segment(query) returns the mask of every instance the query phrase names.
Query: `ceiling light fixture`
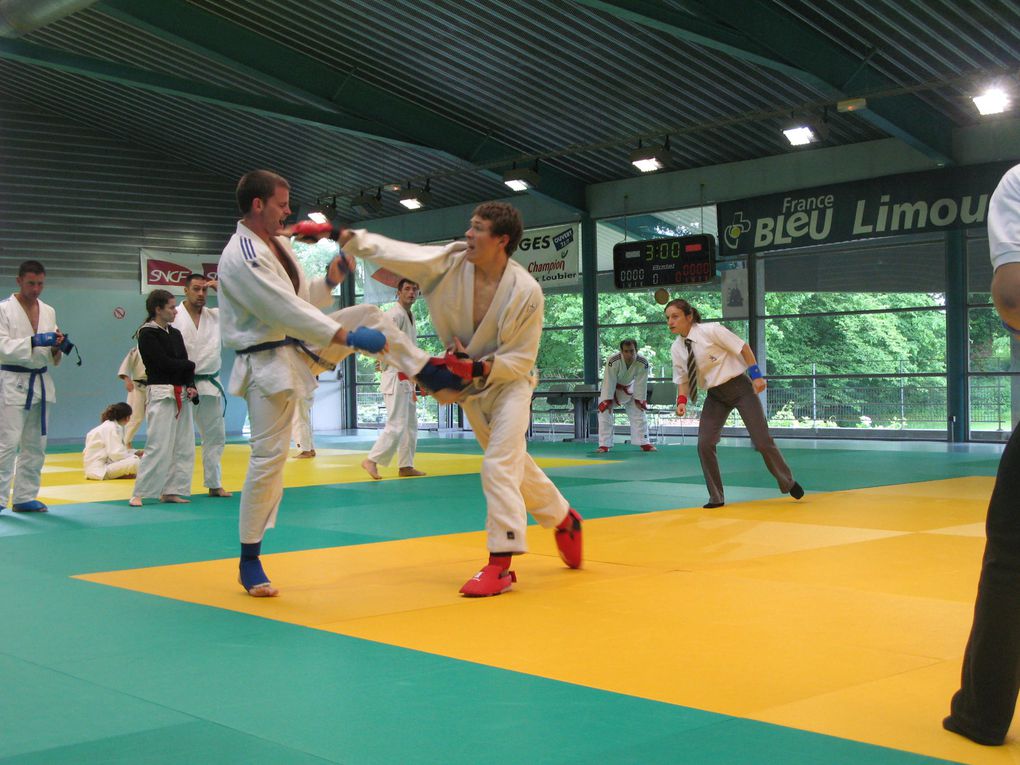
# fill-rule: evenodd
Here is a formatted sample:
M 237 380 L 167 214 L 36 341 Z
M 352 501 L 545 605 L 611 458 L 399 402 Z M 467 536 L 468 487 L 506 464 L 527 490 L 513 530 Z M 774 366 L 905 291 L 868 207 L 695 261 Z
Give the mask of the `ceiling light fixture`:
M 818 137 L 810 126 L 806 125 L 795 125 L 782 130 L 791 146 L 803 146 L 817 141 Z
M 406 188 L 401 194 L 399 203 L 409 210 L 419 210 L 431 201 L 430 184 L 430 180 L 427 180 L 424 189 L 413 189 L 409 181 Z
M 629 160 L 638 170 L 644 173 L 660 170 L 669 163 L 670 153 L 669 137 L 667 135 L 663 147 L 655 147 L 643 148 L 640 138 L 638 148 L 630 153 Z
M 312 210 L 314 211 L 309 212 L 307 217 L 317 223 L 324 223 L 328 222 L 327 217 L 321 212 L 317 210 Z
M 367 194 L 365 191 L 361 191 L 359 195 L 351 200 L 351 208 L 360 216 L 365 217 L 379 212 L 382 208 L 382 191 L 380 187 L 376 195 Z
M 1008 110 L 1011 105 L 1011 100 L 1009 95 L 1002 87 L 988 87 L 981 95 L 971 98 L 981 115 L 990 115 L 1002 113 Z
M 514 162 L 514 168 L 503 173 L 503 183 L 515 192 L 524 192 L 539 185 L 540 179 L 537 169 L 537 160 L 533 168 L 517 168 Z

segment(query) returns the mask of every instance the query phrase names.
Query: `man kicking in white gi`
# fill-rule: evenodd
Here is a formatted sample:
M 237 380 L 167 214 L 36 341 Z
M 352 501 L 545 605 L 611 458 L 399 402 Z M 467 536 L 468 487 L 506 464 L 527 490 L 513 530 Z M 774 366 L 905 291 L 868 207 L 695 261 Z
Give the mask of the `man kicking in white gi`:
M 127 403 L 132 409 L 130 420 L 124 428 L 124 445 L 131 450 L 133 439 L 145 418 L 147 395 L 147 381 L 144 364 L 136 346 L 131 348 L 123 360 L 118 371 L 118 377 L 123 380 L 127 397 Z
M 414 383 L 391 365 L 383 364 L 380 387 L 387 411 L 387 423 L 366 458 L 361 464 L 373 479 L 381 479 L 377 465 L 389 466 L 395 452 L 398 459 L 398 476 L 403 477 L 425 476 L 425 472 L 417 470 L 414 466 L 418 426 Z M 417 343 L 417 332 L 411 308 L 419 295 L 419 285 L 407 279 L 400 279 L 397 288 L 397 301 L 385 314 L 412 343 Z
M 598 453 L 607 453 L 613 445 L 614 435 L 614 408 L 621 405 L 628 414 L 631 432 L 631 443 L 648 452 L 657 450 L 649 441 L 647 419 L 645 413 L 647 406 L 647 387 L 649 363 L 644 357 L 637 354 L 637 342 L 631 338 L 619 343 L 620 352 L 611 356 L 607 361 L 603 378 L 598 408 L 599 440 Z
M 21 263 L 16 281 L 20 290 L 0 303 L 0 455 L 0 510 L 7 506 L 13 484 L 13 511 L 18 512 L 47 512 L 47 506 L 37 499 L 45 455 L 47 424 L 47 404 L 55 403 L 55 388 L 47 366 L 60 364 L 64 336 L 57 327 L 54 309 L 38 298 L 45 286 L 45 269 L 39 261 L 29 260 Z
M 526 451 L 525 435 L 528 425 L 532 392 L 537 382 L 533 373 L 542 331 L 544 299 L 540 285 L 520 264 L 510 259 L 524 232 L 519 212 L 507 203 L 492 202 L 479 205 L 472 215 L 465 242 L 457 241 L 444 246 L 419 246 L 356 230 L 337 234 L 345 252 L 369 260 L 419 284 L 427 302 L 438 337 L 450 350 L 444 360 L 449 367 L 468 381 L 462 392 L 440 391 L 435 396 L 442 403 L 460 403 L 484 452 L 480 477 L 487 504 L 488 563 L 459 590 L 467 596 L 494 596 L 509 590 L 517 576 L 509 569 L 513 555 L 526 552 L 527 513 L 531 513 L 543 527 L 555 529 L 555 539 L 562 559 L 571 569 L 582 566 L 582 519 Z
M 199 396 L 199 403 L 193 415 L 201 441 L 204 484 L 210 497 L 232 497 L 222 486 L 221 458 L 225 447 L 225 393 L 218 379 L 221 362 L 221 347 L 219 309 L 206 307 L 207 289 L 216 289 L 216 282 L 194 272 L 186 278 L 184 302 L 178 306 L 173 325 L 183 337 L 188 357 L 195 365 L 194 380 Z
M 407 374 L 429 382 L 430 389 L 460 388 L 460 380 L 445 367 L 431 363 L 428 354 L 409 344 L 376 306 L 364 305 L 344 309 L 328 316 L 318 309 L 332 303 L 331 290 L 343 280 L 354 264 L 348 256 L 338 255 L 328 266 L 326 277 L 308 281 L 291 250 L 284 224 L 290 213 L 288 181 L 273 172 L 258 170 L 241 177 L 236 194 L 242 218 L 223 251 L 218 266 L 222 343 L 237 352 L 228 389 L 232 395 L 243 396 L 247 402 L 251 429 L 251 456 L 240 503 L 240 583 L 252 597 L 272 597 L 279 594 L 265 573 L 259 558 L 265 530 L 274 526 L 283 493 L 283 470 L 287 457 L 296 397 L 308 395 L 315 387 L 314 371 L 305 360 L 304 342 L 326 347 L 322 355 L 334 364 L 356 350 L 383 358 Z

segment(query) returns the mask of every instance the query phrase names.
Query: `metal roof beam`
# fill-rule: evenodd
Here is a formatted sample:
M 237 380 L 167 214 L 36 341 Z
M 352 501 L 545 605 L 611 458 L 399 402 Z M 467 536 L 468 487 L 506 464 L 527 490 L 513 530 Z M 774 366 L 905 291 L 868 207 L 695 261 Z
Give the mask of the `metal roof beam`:
M 351 72 L 339 72 L 297 51 L 180 0 L 102 0 L 96 7 L 102 12 L 195 53 L 216 60 L 233 69 L 290 91 L 296 99 L 324 108 L 336 108 L 342 105 L 344 113 L 357 115 L 366 123 L 377 125 L 381 136 L 400 135 L 411 145 L 442 157 L 477 164 L 511 159 L 522 154 L 521 150 L 493 138 L 488 134 L 445 117 L 407 99 L 371 84 Z M 577 210 L 586 209 L 585 182 L 547 165 L 541 170 L 542 186 L 532 191 Z M 502 178 L 498 173 L 482 171 L 491 177 Z
M 250 112 L 264 116 L 305 124 L 406 146 L 416 146 L 409 138 L 390 128 L 356 117 L 346 115 L 336 108 L 331 111 L 183 79 L 138 68 L 77 55 L 19 40 L 0 38 L 0 58 L 120 84 L 148 91 L 177 96 Z
M 607 12 L 619 18 L 663 31 L 685 40 L 786 74 L 814 87 L 835 100 L 863 93 L 847 91 L 865 82 L 871 91 L 892 88 L 898 85 L 839 47 L 825 36 L 771 4 L 760 0 L 703 0 L 697 4 L 700 16 L 672 10 L 653 0 L 575 0 L 581 4 Z M 952 164 L 952 126 L 942 114 L 914 95 L 904 95 L 869 101 L 868 109 L 856 112 L 857 116 L 916 149 L 940 164 Z

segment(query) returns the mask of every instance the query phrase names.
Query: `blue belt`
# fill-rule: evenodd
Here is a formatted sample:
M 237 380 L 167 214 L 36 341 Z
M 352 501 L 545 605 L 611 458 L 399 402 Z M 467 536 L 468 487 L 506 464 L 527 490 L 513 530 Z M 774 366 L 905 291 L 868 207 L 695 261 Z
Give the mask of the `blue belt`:
M 31 409 L 34 396 L 34 384 L 37 377 L 40 379 L 41 391 L 41 436 L 47 436 L 46 409 L 46 398 L 45 379 L 42 375 L 48 370 L 46 366 L 36 369 L 13 365 L 1 364 L 0 371 L 29 374 L 30 376 L 26 400 L 24 408 L 26 411 Z
M 235 353 L 240 355 L 262 351 L 290 345 L 297 345 L 299 349 L 307 355 L 317 363 L 331 370 L 335 370 L 336 366 L 328 362 L 323 359 L 306 346 L 305 342 L 289 336 L 282 340 L 274 341 L 269 341 L 253 345 L 243 349 L 236 350 Z

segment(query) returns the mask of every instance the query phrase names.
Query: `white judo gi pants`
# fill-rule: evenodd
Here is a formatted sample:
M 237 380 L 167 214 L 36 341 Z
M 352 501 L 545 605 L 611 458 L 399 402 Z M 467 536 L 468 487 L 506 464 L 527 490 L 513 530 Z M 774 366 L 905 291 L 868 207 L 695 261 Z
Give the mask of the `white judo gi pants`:
M 35 501 L 39 491 L 47 438 L 41 435 L 41 404 L 37 399 L 28 411 L 22 405 L 0 405 L 0 508 L 7 507 L 13 483 L 13 504 Z
M 133 495 L 142 498 L 169 495 L 190 495 L 195 452 L 193 417 L 193 405 L 182 393 L 182 404 L 179 416 L 174 398 L 161 398 L 154 401 L 150 399 L 146 409 L 147 440 L 139 467 Z
M 132 409 L 132 413 L 130 418 L 124 429 L 124 445 L 131 449 L 133 439 L 145 419 L 147 403 L 147 386 L 134 383 L 134 389 L 127 393 L 127 403 Z
M 387 411 L 387 423 L 367 456 L 370 461 L 386 466 L 390 464 L 395 452 L 398 457 L 398 468 L 413 467 L 416 448 L 418 424 L 413 384 L 408 380 L 398 380 L 392 393 L 384 393 L 384 400 Z
M 240 502 L 240 540 L 242 544 L 261 542 L 267 529 L 274 527 L 283 493 L 283 471 L 286 461 L 295 418 L 295 393 L 291 389 L 266 396 L 252 383 L 244 390 L 231 390 L 243 395 L 247 403 L 251 433 L 251 455 Z M 365 304 L 342 309 L 329 315 L 349 330 L 365 325 L 383 331 L 389 343 L 389 352 L 383 357 L 376 354 L 367 354 L 374 358 L 380 358 L 409 375 L 417 374 L 429 359 L 429 354 L 417 348 L 375 305 Z M 335 365 L 355 351 L 350 347 L 333 344 L 319 353 Z M 528 404 L 524 406 L 525 427 L 527 422 Z M 525 400 L 530 403 L 530 389 Z
M 251 455 L 240 502 L 239 530 L 241 544 L 260 543 L 267 529 L 274 527 L 283 493 L 284 471 L 294 418 L 295 402 L 293 391 L 286 391 L 267 396 L 260 392 L 257 387 L 251 386 L 245 394 L 249 414 Z
M 525 435 L 528 427 L 532 388 L 528 380 L 516 380 L 462 401 L 461 405 L 484 452 L 481 469 L 481 482 L 487 505 L 486 529 L 488 550 L 492 553 L 522 553 L 527 551 L 526 533 L 527 513 L 531 513 L 541 526 L 551 529 L 563 521 L 569 509 L 567 501 L 527 452 Z
M 311 409 L 314 403 L 315 395 L 314 390 L 309 396 L 298 399 L 295 406 L 292 435 L 295 446 L 301 451 L 314 451 L 314 438 L 311 420 Z
M 225 423 L 223 413 L 223 398 L 218 395 L 201 395 L 193 413 L 195 425 L 201 441 L 204 486 L 209 489 L 222 487 L 221 459 L 225 446 Z
M 104 466 L 101 473 L 94 470 L 85 470 L 87 480 L 105 480 L 118 479 L 127 476 L 133 477 L 137 475 L 140 463 L 140 459 L 133 454 L 132 456 L 110 463 Z
M 599 412 L 598 416 L 599 432 L 599 446 L 612 447 L 614 439 L 614 411 L 616 407 L 624 407 L 630 421 L 631 444 L 639 446 L 649 443 L 647 418 L 645 411 L 638 407 L 633 398 L 628 398 L 623 402 L 618 404 L 614 401 L 612 405 L 603 412 Z

